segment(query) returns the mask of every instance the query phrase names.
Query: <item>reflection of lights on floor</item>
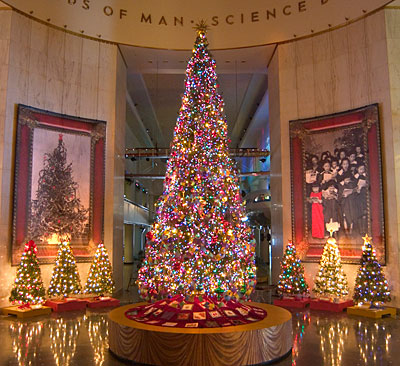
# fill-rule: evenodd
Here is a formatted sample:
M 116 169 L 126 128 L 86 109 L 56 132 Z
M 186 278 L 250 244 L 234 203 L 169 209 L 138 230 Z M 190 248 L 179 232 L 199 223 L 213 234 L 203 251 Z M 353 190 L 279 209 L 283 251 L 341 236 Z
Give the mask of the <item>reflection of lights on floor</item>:
M 293 338 L 292 359 L 283 360 L 282 364 L 296 366 L 377 366 L 398 365 L 400 357 L 400 347 L 396 347 L 396 340 L 400 338 L 400 319 L 385 319 L 374 321 L 369 319 L 351 318 L 347 317 L 343 314 L 325 314 L 311 313 L 306 310 L 293 312 Z M 4 317 L 0 318 L 0 329 L 5 330 L 2 334 L 1 365 L 30 366 L 41 364 L 48 366 L 106 366 L 110 364 L 121 365 L 108 352 L 108 332 L 107 313 L 88 311 L 86 315 L 80 314 L 64 314 L 57 318 L 49 317 L 27 320 L 8 319 Z M 315 346 L 319 343 L 320 347 L 316 351 Z M 85 362 L 80 358 L 84 354 Z
M 342 357 L 344 349 L 344 345 L 348 335 L 348 326 L 346 322 L 340 319 L 333 324 L 332 319 L 318 319 L 316 323 L 317 332 L 320 337 L 320 346 L 321 350 L 324 360 L 324 365 L 329 366 L 340 366 L 342 362 Z
M 81 325 L 81 321 L 78 319 L 68 319 L 60 318 L 52 321 L 49 328 L 50 330 L 50 336 L 51 342 L 50 346 L 57 366 L 68 366 L 75 355 L 77 339 L 79 335 Z
M 105 359 L 105 354 L 108 349 L 108 320 L 107 315 L 99 314 L 90 314 L 89 316 L 85 316 L 84 319 L 87 328 L 90 341 L 93 349 L 95 365 L 98 366 L 103 366 Z
M 356 336 L 361 359 L 363 360 L 363 365 L 368 366 L 372 364 L 376 365 L 378 360 L 385 360 L 389 355 L 389 345 L 391 337 L 391 334 L 387 332 L 385 325 L 375 324 L 372 328 L 369 323 L 364 323 L 360 320 L 356 326 Z M 384 344 L 381 343 L 383 340 Z
M 12 340 L 12 347 L 13 351 L 16 356 L 18 361 L 18 365 L 22 366 L 25 365 L 33 365 L 36 359 L 37 353 L 39 350 L 41 343 L 43 324 L 40 322 L 28 324 L 26 323 L 14 323 L 10 324 L 9 328 L 9 332 Z
M 309 313 L 298 313 L 293 315 L 294 320 L 295 318 L 293 333 L 294 335 L 292 351 L 292 366 L 296 366 L 298 357 L 299 356 L 300 348 L 303 338 L 306 329 L 311 322 L 311 318 Z

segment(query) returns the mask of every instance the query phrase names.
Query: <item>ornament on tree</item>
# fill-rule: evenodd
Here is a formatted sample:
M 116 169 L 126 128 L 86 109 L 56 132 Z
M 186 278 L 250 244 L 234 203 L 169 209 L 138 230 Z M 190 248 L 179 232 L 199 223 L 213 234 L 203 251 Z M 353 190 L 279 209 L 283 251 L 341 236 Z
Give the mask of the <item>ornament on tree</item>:
M 61 134 L 60 133 L 58 145 L 52 153 L 46 153 L 44 157 L 43 168 L 39 173 L 38 186 L 36 193 L 36 199 L 32 201 L 32 221 L 30 227 L 30 234 L 32 238 L 47 240 L 55 236 L 57 242 L 70 239 L 75 236 L 81 236 L 85 229 L 87 222 L 88 210 L 83 207 L 77 193 L 79 188 L 78 184 L 73 178 L 72 163 L 67 164 L 67 151 Z
M 190 296 L 205 294 L 209 296 L 223 298 L 229 293 L 231 299 L 248 298 L 255 286 L 255 243 L 251 241 L 250 230 L 245 222 L 245 209 L 240 196 L 238 175 L 234 162 L 230 157 L 228 147 L 227 124 L 225 119 L 223 101 L 217 90 L 216 64 L 210 55 L 206 35 L 206 26 L 202 22 L 197 29 L 197 36 L 192 55 L 186 70 L 185 89 L 171 147 L 164 184 L 164 191 L 157 204 L 156 216 L 152 231 L 152 238 L 148 237 L 143 264 L 139 271 L 138 282 L 141 297 L 149 301 L 179 294 Z
M 323 253 L 320 261 L 318 274 L 315 280 L 315 286 L 313 290 L 316 294 L 322 297 L 328 297 L 332 299 L 337 298 L 343 298 L 347 297 L 349 292 L 347 279 L 342 267 L 340 253 L 335 238 L 333 238 L 333 233 L 338 230 L 337 223 L 332 223 L 332 225 L 326 224 L 327 229 L 330 233 L 331 237 L 327 241 L 324 247 Z
M 360 305 L 367 304 L 374 307 L 381 307 L 386 302 L 390 302 L 391 300 L 389 287 L 380 264 L 377 259 L 375 250 L 372 244 L 372 239 L 367 235 L 363 238 L 364 240 L 363 251 L 361 259 L 361 265 L 358 271 L 355 283 L 354 296 L 353 296 L 355 303 Z
M 65 297 L 71 294 L 76 294 L 81 293 L 81 283 L 75 259 L 69 244 L 68 242 L 63 242 L 59 244 L 59 248 L 49 287 L 47 292 L 50 297 L 58 297 L 63 296 Z
M 32 240 L 25 244 L 24 252 L 23 252 L 19 266 L 18 265 L 16 276 L 9 301 L 13 303 L 24 304 L 40 304 L 44 302 L 45 292 L 41 276 L 41 272 L 36 254 L 37 250 L 36 244 Z
M 89 273 L 85 287 L 84 293 L 97 294 L 97 295 L 112 294 L 114 290 L 114 282 L 113 278 L 112 269 L 109 258 L 108 253 L 103 243 L 100 243 L 96 252 L 94 256 L 94 259 L 90 267 Z
M 281 263 L 281 273 L 279 276 L 279 280 L 277 288 L 278 293 L 282 295 L 300 295 L 304 296 L 309 294 L 309 288 L 305 280 L 304 273 L 304 267 L 300 260 L 297 256 L 295 247 L 291 241 L 289 241 L 287 246 L 283 257 Z

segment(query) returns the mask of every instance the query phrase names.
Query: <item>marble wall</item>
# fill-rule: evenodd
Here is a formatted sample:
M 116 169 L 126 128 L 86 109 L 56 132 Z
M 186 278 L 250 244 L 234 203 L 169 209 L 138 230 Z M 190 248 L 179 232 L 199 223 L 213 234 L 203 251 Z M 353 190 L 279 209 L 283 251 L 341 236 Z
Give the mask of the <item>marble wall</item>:
M 289 121 L 344 111 L 374 103 L 379 103 L 381 115 L 382 147 L 388 263 L 385 270 L 393 292 L 393 304 L 400 307 L 399 258 L 399 229 L 400 189 L 396 184 L 400 170 L 398 134 L 395 133 L 399 125 L 396 121 L 400 116 L 393 106 L 400 106 L 398 88 L 400 50 L 398 40 L 400 33 L 399 21 L 396 22 L 399 10 L 385 9 L 342 28 L 301 40 L 279 45 L 269 66 L 270 115 L 271 137 L 271 184 L 273 204 L 272 218 L 273 222 L 273 243 L 277 245 L 277 252 L 282 255 L 282 247 L 291 237 L 291 198 L 289 132 Z M 318 264 L 305 263 L 307 280 L 313 287 L 313 279 L 317 272 Z M 344 265 L 352 288 L 358 265 Z M 275 267 L 273 278 L 275 282 L 279 273 L 279 267 Z
M 0 8 L 0 192 L 1 196 L 0 205 L 1 212 L 0 223 L 0 280 L 3 284 L 0 288 L 0 304 L 7 299 L 15 274 L 15 267 L 10 267 L 10 247 L 14 148 L 16 127 L 16 105 L 20 103 L 59 113 L 107 121 L 105 223 L 104 233 L 106 246 L 109 250 L 113 261 L 117 289 L 122 288 L 123 199 L 124 175 L 126 72 L 126 67 L 117 46 L 72 35 L 37 22 L 8 9 Z M 46 265 L 41 267 L 45 286 L 49 283 L 52 265 Z M 78 264 L 82 282 L 86 280 L 89 263 Z

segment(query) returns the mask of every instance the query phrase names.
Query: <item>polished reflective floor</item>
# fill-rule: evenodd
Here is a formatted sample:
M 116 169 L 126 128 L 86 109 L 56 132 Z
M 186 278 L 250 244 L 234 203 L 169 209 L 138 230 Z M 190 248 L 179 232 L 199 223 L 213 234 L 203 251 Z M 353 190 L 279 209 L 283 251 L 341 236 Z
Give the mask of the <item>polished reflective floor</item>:
M 11 317 L 0 316 L 0 366 L 44 365 L 49 366 L 108 366 L 125 365 L 120 361 L 115 359 L 108 351 L 107 311 L 88 311 L 57 314 L 21 321 Z M 388 318 L 376 321 L 363 318 L 349 317 L 344 313 L 335 314 L 305 310 L 293 313 L 294 342 L 292 356 L 275 364 L 281 366 L 373 366 L 400 365 L 400 320 Z M 138 299 L 132 290 L 125 293 L 122 299 L 124 304 Z

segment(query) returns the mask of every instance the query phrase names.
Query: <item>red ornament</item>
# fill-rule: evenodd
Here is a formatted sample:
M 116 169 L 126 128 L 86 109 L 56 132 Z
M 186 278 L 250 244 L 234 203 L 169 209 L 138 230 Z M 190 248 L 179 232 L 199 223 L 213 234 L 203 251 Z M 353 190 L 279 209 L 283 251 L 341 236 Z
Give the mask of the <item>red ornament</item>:
M 147 240 L 152 241 L 153 241 L 154 237 L 153 233 L 150 231 L 146 234 L 146 236 Z

